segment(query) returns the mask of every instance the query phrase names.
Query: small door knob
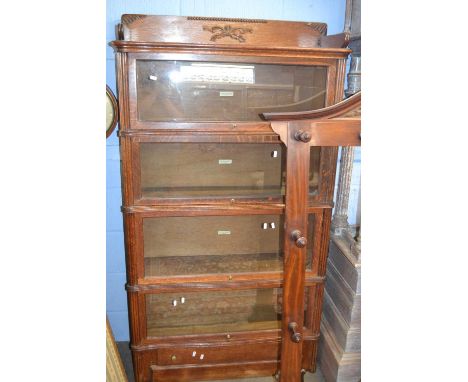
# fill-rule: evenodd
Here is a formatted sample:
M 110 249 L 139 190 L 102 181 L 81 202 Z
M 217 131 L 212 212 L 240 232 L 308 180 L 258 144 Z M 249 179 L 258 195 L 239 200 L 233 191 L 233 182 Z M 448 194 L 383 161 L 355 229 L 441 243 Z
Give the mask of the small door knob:
M 295 132 L 294 137 L 297 141 L 308 142 L 311 140 L 311 134 L 308 132 L 302 130 L 298 130 L 300 131 Z
M 302 334 L 297 331 L 298 330 L 298 326 L 296 322 L 292 322 L 290 323 L 289 323 L 288 327 L 291 333 L 291 340 L 296 343 L 299 343 L 302 339 Z
M 295 245 L 299 248 L 304 248 L 307 244 L 307 239 L 302 235 L 301 231 L 297 230 L 294 230 L 291 234 L 292 239 L 295 241 Z

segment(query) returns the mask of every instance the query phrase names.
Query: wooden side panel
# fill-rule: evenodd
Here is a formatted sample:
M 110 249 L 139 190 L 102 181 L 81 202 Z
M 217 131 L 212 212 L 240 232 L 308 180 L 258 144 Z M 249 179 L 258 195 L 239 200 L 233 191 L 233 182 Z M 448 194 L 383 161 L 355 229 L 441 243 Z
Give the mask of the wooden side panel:
M 311 130 L 312 138 L 310 142 L 311 146 L 361 146 L 361 141 L 360 135 L 361 129 L 361 120 L 344 120 L 334 119 L 330 120 L 311 123 Z

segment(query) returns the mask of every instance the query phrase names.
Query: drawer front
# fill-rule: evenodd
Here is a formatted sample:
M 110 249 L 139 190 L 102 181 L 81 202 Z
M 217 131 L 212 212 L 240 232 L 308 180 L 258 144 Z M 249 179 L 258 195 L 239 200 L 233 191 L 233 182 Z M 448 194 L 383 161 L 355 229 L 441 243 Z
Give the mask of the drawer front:
M 201 365 L 217 363 L 248 361 L 275 360 L 279 359 L 280 349 L 280 342 L 266 342 L 258 344 L 242 344 L 219 346 L 189 346 L 158 349 L 158 360 L 157 364 L 160 366 L 179 365 Z
M 275 361 L 261 361 L 257 362 L 250 362 L 203 365 L 192 365 L 176 367 L 166 366 L 168 367 L 151 366 L 151 382 L 182 382 L 197 381 L 220 380 L 228 379 L 232 378 L 270 376 L 274 375 L 279 368 L 279 362 Z
M 200 380 L 235 378 L 251 376 L 272 375 L 278 370 L 276 366 L 279 359 L 281 343 L 272 339 L 256 343 L 214 344 L 200 346 L 194 345 L 175 346 L 164 348 L 133 351 L 137 381 L 144 382 L 155 380 L 159 381 L 174 381 L 181 382 L 185 380 L 189 381 Z M 314 372 L 316 368 L 317 340 L 303 340 L 303 354 L 302 367 L 306 370 Z M 269 368 L 275 368 L 271 373 L 263 374 L 263 370 L 272 370 Z M 203 359 L 199 359 L 201 354 L 205 354 Z M 196 357 L 191 356 L 196 350 Z M 218 374 L 223 372 L 227 374 Z M 175 354 L 176 358 L 172 359 Z

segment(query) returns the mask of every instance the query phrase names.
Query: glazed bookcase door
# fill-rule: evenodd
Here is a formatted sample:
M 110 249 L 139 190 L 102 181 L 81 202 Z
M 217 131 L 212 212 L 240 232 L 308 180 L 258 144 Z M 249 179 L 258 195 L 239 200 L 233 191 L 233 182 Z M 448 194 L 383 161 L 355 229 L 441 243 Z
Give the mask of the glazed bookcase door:
M 235 340 L 237 335 L 246 335 L 250 332 L 279 333 L 283 314 L 283 292 L 281 287 L 275 288 L 263 288 L 235 289 L 208 291 L 195 290 L 163 293 L 149 293 L 145 295 L 146 336 L 150 339 L 160 339 L 165 337 L 194 336 L 200 339 L 205 335 L 210 336 L 217 335 L 224 340 Z M 308 307 L 309 293 L 309 288 L 304 289 L 304 318 Z M 300 325 L 307 326 L 306 319 Z
M 141 204 L 164 203 L 179 201 L 215 201 L 230 200 L 283 201 L 285 193 L 286 168 L 285 163 L 285 147 L 280 143 L 261 143 L 261 137 L 255 137 L 259 143 L 225 143 L 203 142 L 151 142 L 145 141 L 134 144 L 138 171 L 134 172 L 134 186 L 136 193 L 136 202 Z M 310 200 L 319 197 L 321 147 L 314 147 L 310 151 L 309 176 L 308 180 Z
M 282 271 L 283 262 L 282 237 L 282 230 L 283 218 L 279 215 L 247 215 L 245 216 L 209 216 L 148 218 L 143 220 L 144 248 L 144 267 L 145 277 L 157 277 L 224 274 L 228 281 L 230 275 L 242 273 L 275 272 Z
M 218 210 L 215 215 L 184 216 L 183 211 L 177 216 L 160 216 L 148 215 L 136 217 L 136 237 L 141 238 L 142 245 L 132 258 L 141 260 L 133 261 L 132 268 L 139 269 L 135 279 L 146 283 L 166 281 L 170 278 L 174 280 L 200 282 L 207 279 L 214 281 L 235 281 L 248 279 L 269 278 L 281 282 L 284 269 L 284 230 L 285 218 L 283 214 L 246 214 L 229 216 Z M 305 269 L 312 276 L 316 275 L 317 256 L 320 251 L 320 241 L 316 234 L 316 229 L 319 233 L 321 218 L 316 225 L 317 214 L 311 212 L 308 219 L 307 241 L 312 244 L 306 248 Z
M 232 333 L 265 330 L 277 330 L 281 327 L 282 303 L 282 294 L 280 288 L 267 288 L 263 289 L 253 289 L 199 292 L 150 294 L 146 295 L 147 337 L 160 337 L 185 335 L 218 334 L 228 335 Z
M 171 61 L 138 59 L 136 63 L 136 84 L 138 108 L 138 120 L 155 122 L 238 121 L 260 121 L 259 113 L 270 111 L 301 111 L 315 109 L 325 106 L 326 94 L 327 68 L 323 66 L 308 66 L 226 62 L 202 62 L 175 60 Z

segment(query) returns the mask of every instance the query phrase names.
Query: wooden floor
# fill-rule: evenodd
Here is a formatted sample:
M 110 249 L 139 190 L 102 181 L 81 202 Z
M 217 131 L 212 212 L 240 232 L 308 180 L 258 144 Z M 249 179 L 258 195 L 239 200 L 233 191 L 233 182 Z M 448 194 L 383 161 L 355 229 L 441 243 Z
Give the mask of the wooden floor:
M 128 378 L 128 382 L 134 382 L 131 355 L 128 342 L 117 342 L 117 346 L 119 350 Z M 261 378 L 251 378 L 233 379 L 218 381 L 209 381 L 212 382 L 274 382 L 274 379 L 271 377 L 263 377 Z M 304 382 L 325 382 L 319 368 L 316 373 L 312 374 L 307 372 L 305 377 Z

